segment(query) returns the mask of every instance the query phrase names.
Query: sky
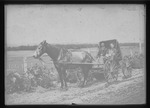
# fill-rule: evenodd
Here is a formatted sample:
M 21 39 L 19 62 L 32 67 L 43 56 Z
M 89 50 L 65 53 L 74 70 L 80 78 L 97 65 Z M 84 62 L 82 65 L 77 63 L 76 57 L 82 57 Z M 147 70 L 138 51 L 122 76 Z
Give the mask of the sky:
M 97 43 L 104 40 L 117 39 L 120 43 L 131 42 L 139 42 L 139 39 L 144 40 L 145 38 L 145 9 L 144 5 L 108 5 L 103 4 L 81 5 L 66 5 L 60 4 L 56 5 L 5 5 L 5 34 L 6 46 L 32 45 L 36 45 L 45 40 L 49 43 L 56 43 L 60 44 L 73 43 Z

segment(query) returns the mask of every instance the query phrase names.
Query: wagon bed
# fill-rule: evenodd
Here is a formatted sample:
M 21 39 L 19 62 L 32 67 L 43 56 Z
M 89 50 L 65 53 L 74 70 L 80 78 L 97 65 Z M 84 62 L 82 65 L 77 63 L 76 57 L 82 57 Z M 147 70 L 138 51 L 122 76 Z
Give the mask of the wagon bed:
M 102 65 L 104 64 L 96 63 L 97 62 L 89 63 L 85 63 L 73 62 L 59 62 L 59 64 L 64 64 L 69 65 L 69 64 L 82 65 L 87 65 L 85 64 L 90 65 Z
M 103 69 L 104 71 L 104 64 L 97 63 L 97 62 L 90 63 L 86 63 L 72 62 L 59 62 L 60 66 L 61 64 L 62 66 L 67 68 L 68 67 L 75 67 L 73 66 L 81 67 L 79 66 L 83 67 L 87 67 L 90 69 L 88 70 L 94 71 L 98 71 L 100 73 L 104 73 Z

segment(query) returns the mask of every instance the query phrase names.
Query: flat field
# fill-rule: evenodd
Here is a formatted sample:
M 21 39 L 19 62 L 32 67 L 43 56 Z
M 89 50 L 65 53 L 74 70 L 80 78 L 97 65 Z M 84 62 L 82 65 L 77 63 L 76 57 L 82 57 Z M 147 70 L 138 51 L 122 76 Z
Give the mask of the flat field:
M 127 79 L 122 79 L 123 74 L 120 71 L 118 78 L 118 82 L 115 83 L 107 87 L 106 85 L 106 81 L 100 81 L 94 80 L 86 86 L 87 87 L 81 88 L 79 87 L 74 84 L 68 83 L 68 90 L 63 92 L 60 88 L 60 83 L 56 82 L 56 87 L 47 89 L 45 89 L 39 86 L 35 91 L 31 93 L 23 92 L 21 93 L 5 94 L 5 104 L 8 105 L 15 105 L 22 104 L 20 105 L 29 104 L 70 104 L 74 103 L 79 104 L 96 104 L 100 105 L 102 104 L 106 105 L 111 104 L 119 104 L 117 105 L 124 104 L 144 104 L 146 101 L 146 91 L 145 83 L 146 85 L 145 78 L 145 70 L 143 69 L 136 69 L 132 71 L 132 77 Z M 7 52 L 6 63 L 5 67 L 6 65 L 5 73 L 16 71 L 22 73 L 23 73 L 23 61 L 24 57 L 27 57 L 27 61 L 28 67 L 32 66 L 36 63 L 41 65 L 41 64 L 38 60 L 34 59 L 31 57 L 34 51 L 9 51 Z M 50 58 L 46 55 L 42 56 L 43 60 L 49 64 L 45 66 L 55 73 L 56 77 L 58 74 L 54 67 L 52 62 Z M 121 47 L 122 55 L 126 55 L 130 54 L 130 50 L 134 51 L 132 52 L 138 51 L 138 47 Z M 93 48 L 89 49 L 82 49 L 88 51 L 93 55 L 91 56 L 95 57 L 97 53 L 97 48 Z
M 6 53 L 5 68 L 6 72 L 5 70 L 6 73 L 11 72 L 17 71 L 17 72 L 21 73 L 23 72 L 24 64 L 24 58 L 27 57 L 26 62 L 27 60 L 27 65 L 28 67 L 32 67 L 33 65 L 37 63 L 37 64 L 42 65 L 40 61 L 39 63 L 39 60 L 37 60 L 31 57 L 33 55 L 34 51 L 7 51 Z M 123 56 L 125 55 L 129 55 L 131 50 L 134 52 L 138 51 L 139 49 L 138 47 L 130 46 L 123 46 L 122 45 L 121 50 Z M 53 63 L 50 58 L 51 57 L 46 56 L 48 55 L 43 55 L 45 56 L 42 56 L 42 59 L 47 63 L 49 64 L 45 64 L 47 68 L 53 71 L 56 69 L 53 67 Z M 85 50 L 88 51 L 94 58 L 97 55 L 98 51 L 98 49 L 96 48 L 86 48 L 81 50 Z

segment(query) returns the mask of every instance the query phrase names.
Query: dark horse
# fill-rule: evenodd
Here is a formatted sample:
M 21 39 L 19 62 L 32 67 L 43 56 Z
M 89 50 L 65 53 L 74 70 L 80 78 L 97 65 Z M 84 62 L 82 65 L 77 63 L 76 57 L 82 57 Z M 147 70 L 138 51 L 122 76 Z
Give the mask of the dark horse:
M 83 87 L 84 86 L 87 79 L 90 68 L 91 68 L 90 65 L 82 65 L 82 63 L 92 63 L 93 59 L 94 60 L 92 56 L 87 52 L 82 50 L 75 50 L 69 51 L 68 49 L 57 47 L 53 45 L 49 44 L 45 41 L 45 40 L 41 42 L 38 46 L 33 56 L 34 58 L 38 59 L 45 53 L 47 53 L 50 58 L 51 58 L 58 73 L 60 78 L 61 84 L 61 88 L 65 87 L 64 86 L 64 84 L 67 89 L 66 76 L 66 70 L 71 69 L 75 69 L 79 68 L 81 69 L 84 76 L 84 78 L 83 82 L 81 86 Z M 75 64 L 65 65 L 65 62 L 72 62 L 70 63 L 74 62 L 79 64 Z

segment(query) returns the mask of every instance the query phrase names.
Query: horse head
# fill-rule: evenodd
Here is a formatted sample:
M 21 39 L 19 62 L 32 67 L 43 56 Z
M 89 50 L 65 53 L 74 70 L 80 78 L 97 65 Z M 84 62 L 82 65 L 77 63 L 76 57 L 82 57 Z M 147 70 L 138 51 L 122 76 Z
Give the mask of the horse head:
M 38 58 L 44 54 L 45 52 L 46 54 L 46 48 L 47 44 L 46 40 L 45 40 L 41 42 L 38 46 L 33 55 L 34 58 Z

